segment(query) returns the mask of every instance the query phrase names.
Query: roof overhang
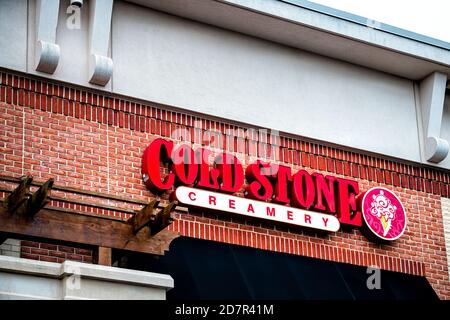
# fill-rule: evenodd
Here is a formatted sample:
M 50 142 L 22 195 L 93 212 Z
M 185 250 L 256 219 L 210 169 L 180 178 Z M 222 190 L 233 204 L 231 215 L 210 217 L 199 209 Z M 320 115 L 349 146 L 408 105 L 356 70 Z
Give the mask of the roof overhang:
M 293 47 L 336 59 L 378 70 L 413 80 L 419 80 L 436 71 L 444 73 L 450 77 L 450 44 L 340 11 L 302 0 L 266 0 L 262 1 L 242 0 L 126 0 L 134 3 L 167 13 L 226 29 Z

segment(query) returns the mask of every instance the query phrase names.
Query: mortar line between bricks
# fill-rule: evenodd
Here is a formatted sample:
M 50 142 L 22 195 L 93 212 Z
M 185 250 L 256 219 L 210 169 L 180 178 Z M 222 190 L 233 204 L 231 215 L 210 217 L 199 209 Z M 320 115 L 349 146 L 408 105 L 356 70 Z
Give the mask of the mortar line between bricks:
M 109 152 L 110 154 L 109 145 L 109 125 L 106 125 L 106 142 L 107 154 L 106 152 L 107 160 L 107 182 L 107 192 L 109 195 L 110 191 L 110 163 L 109 158 L 110 160 Z M 109 111 L 107 114 L 107 117 L 109 117 Z M 108 120 L 107 118 L 107 122 L 108 124 Z M 108 201 L 109 203 L 109 200 Z
M 425 256 L 423 244 L 423 239 L 422 224 L 420 218 L 418 218 L 419 228 L 420 237 L 421 241 L 421 261 L 424 271 L 424 272 L 423 276 L 427 276 L 425 274 L 425 267 L 424 256 Z M 419 195 L 417 189 L 416 192 L 415 190 L 416 194 L 415 204 L 417 207 L 417 213 L 418 217 L 420 217 L 419 198 L 418 199 Z
M 24 169 L 25 157 L 24 155 L 25 151 L 25 114 L 26 116 L 25 107 L 26 106 L 22 106 L 22 156 L 21 171 L 22 177 L 24 174 Z

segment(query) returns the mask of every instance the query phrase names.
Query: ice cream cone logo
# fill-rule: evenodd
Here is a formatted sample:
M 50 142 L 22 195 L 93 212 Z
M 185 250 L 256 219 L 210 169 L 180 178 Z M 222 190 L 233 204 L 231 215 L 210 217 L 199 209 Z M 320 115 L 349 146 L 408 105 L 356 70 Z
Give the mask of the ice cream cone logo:
M 383 236 L 386 236 L 390 229 L 392 224 L 392 222 L 395 218 L 395 214 L 397 207 L 391 203 L 390 199 L 387 198 L 383 190 L 380 190 L 379 194 L 372 194 L 373 201 L 372 201 L 370 210 L 372 215 L 376 216 L 380 220 L 383 230 Z
M 365 192 L 362 201 L 362 211 L 365 223 L 374 234 L 380 238 L 386 240 L 395 240 L 403 234 L 406 228 L 406 214 L 403 206 L 398 197 L 391 191 L 387 189 L 379 187 L 374 187 Z
M 383 229 L 384 230 L 383 235 L 386 235 L 389 230 L 391 225 L 391 221 L 390 219 L 386 219 L 386 217 L 384 216 L 382 216 L 379 218 L 382 225 Z

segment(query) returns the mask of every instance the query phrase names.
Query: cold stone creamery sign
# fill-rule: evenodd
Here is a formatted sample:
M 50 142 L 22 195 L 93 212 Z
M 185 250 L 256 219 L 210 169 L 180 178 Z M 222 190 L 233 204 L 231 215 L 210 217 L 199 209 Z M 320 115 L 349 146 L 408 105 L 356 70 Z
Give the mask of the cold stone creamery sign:
M 198 207 L 226 212 L 327 231 L 334 232 L 338 231 L 341 224 L 356 227 L 363 227 L 382 240 L 394 240 L 402 235 L 406 227 L 406 213 L 400 201 L 390 190 L 382 188 L 373 188 L 360 195 L 357 181 L 300 170 L 293 174 L 290 167 L 258 161 L 247 166 L 246 170 L 235 156 L 225 153 L 216 156 L 211 165 L 208 160 L 212 152 L 204 147 L 194 151 L 189 145 L 175 146 L 171 140 L 155 139 L 144 152 L 142 163 L 142 171 L 144 182 L 153 193 L 160 194 L 175 187 L 175 196 L 181 203 Z M 241 190 L 244 185 L 244 198 L 231 195 Z

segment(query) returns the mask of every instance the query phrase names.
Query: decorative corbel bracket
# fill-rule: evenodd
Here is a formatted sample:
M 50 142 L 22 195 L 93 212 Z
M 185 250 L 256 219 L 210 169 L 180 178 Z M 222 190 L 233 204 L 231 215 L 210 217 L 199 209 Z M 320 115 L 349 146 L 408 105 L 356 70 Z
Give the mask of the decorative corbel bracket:
M 36 5 L 36 35 L 35 58 L 35 69 L 38 71 L 50 74 L 54 73 L 58 65 L 60 54 L 60 49 L 56 42 L 56 33 L 60 1 L 50 0 L 37 0 Z
M 447 140 L 440 138 L 443 111 L 447 78 L 446 75 L 438 72 L 434 72 L 420 82 L 419 90 L 420 92 L 420 107 L 422 120 L 424 152 L 427 161 L 435 163 L 438 163 L 442 161 L 447 157 L 449 150 L 449 144 Z
M 92 0 L 88 2 L 90 6 L 89 15 L 89 73 L 89 82 L 93 84 L 104 86 L 108 83 L 111 77 L 113 69 L 113 63 L 112 59 L 108 57 L 109 40 L 110 36 L 112 11 L 113 5 L 113 0 Z

